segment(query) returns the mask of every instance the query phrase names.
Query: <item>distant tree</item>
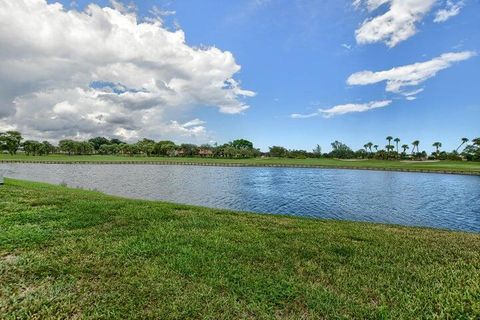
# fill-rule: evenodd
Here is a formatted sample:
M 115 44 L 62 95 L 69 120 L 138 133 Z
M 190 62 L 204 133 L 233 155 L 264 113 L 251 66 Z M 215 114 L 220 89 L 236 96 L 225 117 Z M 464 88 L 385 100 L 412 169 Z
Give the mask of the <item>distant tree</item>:
M 386 139 L 388 142 L 388 147 L 386 149 L 388 153 L 389 155 L 391 150 L 391 148 L 390 150 L 391 140 L 394 138 L 391 136 L 387 136 Z
M 472 143 L 471 145 L 467 145 L 465 149 L 463 150 L 462 154 L 467 160 L 472 161 L 480 161 L 480 138 L 474 138 L 476 139 L 472 139 Z
M 322 150 L 320 145 L 318 143 L 314 149 L 313 148 L 313 153 L 314 157 L 318 157 L 317 158 L 321 157 L 322 153 Z
M 33 140 L 25 140 L 22 145 L 24 151 L 27 156 L 34 156 L 38 154 L 42 145 L 40 142 Z
M 418 140 L 416 140 L 412 142 L 412 146 L 413 146 L 412 150 L 412 154 L 414 154 L 415 148 L 417 148 L 417 152 L 419 152 L 418 147 L 419 147 L 420 141 Z
M 404 144 L 400 147 L 403 149 L 403 153 L 406 153 L 406 150 L 409 149 L 409 145 L 405 144 Z
M 156 144 L 154 140 L 144 138 L 141 141 L 137 142 L 137 145 L 139 149 L 139 151 L 145 154 L 149 157 L 154 153 Z
M 372 149 L 373 143 L 372 142 L 368 142 L 367 144 L 368 150 L 369 148 L 370 153 L 372 153 Z
M 69 155 L 75 154 L 76 155 L 89 155 L 94 153 L 94 149 L 93 144 L 87 141 L 82 141 L 82 142 L 67 139 L 59 141 L 59 147 L 60 151 L 61 151 L 68 154 Z
M 110 140 L 109 144 L 114 145 L 120 145 L 125 143 L 120 140 L 116 138 L 114 138 Z
M 367 148 L 363 148 L 365 149 L 360 149 L 355 152 L 354 155 L 355 158 L 366 158 L 368 153 Z
M 122 152 L 130 156 L 134 156 L 140 153 L 140 149 L 137 144 L 126 144 L 122 145 Z
M 377 153 L 378 151 L 378 147 L 380 146 L 377 145 L 375 145 L 373 146 L 376 151 Z
M 343 143 L 338 141 L 334 141 L 331 145 L 332 147 L 332 151 L 330 152 L 330 156 L 334 158 L 338 158 L 343 159 L 352 158 L 354 157 L 354 153 L 351 149 L 350 147 Z
M 55 147 L 55 146 L 51 144 L 51 143 L 47 141 L 43 141 L 41 144 L 40 153 L 42 155 L 48 155 L 54 153 L 56 148 Z
M 85 141 L 81 142 L 75 142 L 74 145 L 75 150 L 75 154 L 80 155 L 89 155 L 94 153 L 94 149 L 93 145 L 89 142 L 88 141 Z
M 221 158 L 222 157 L 226 157 L 225 152 L 224 152 L 226 147 L 230 146 L 227 144 L 220 145 L 216 144 L 213 149 L 213 156 Z
M 181 144 L 179 148 L 184 152 L 184 156 L 194 156 L 198 155 L 199 151 L 199 149 L 197 145 L 193 144 Z
M 279 146 L 273 146 L 269 148 L 269 153 L 271 157 L 287 157 L 288 155 L 288 151 L 286 148 Z
M 442 143 L 440 142 L 434 142 L 432 146 L 436 148 L 436 154 L 437 158 L 439 154 L 439 148 L 442 147 Z
M 0 145 L 2 149 L 6 149 L 11 155 L 15 155 L 20 147 L 21 146 L 21 142 L 23 138 L 20 132 L 16 131 L 6 131 L 8 132 L 0 133 Z
M 98 152 L 99 153 L 103 155 L 115 155 L 119 153 L 120 145 L 118 144 L 105 144 L 101 146 Z
M 458 154 L 459 149 L 465 144 L 469 142 L 469 139 L 467 138 L 463 138 L 461 139 L 462 143 L 457 147 L 456 151 Z
M 399 142 L 401 141 L 398 137 L 394 139 L 394 141 L 396 144 L 396 150 L 398 156 L 399 153 Z
M 247 140 L 243 139 L 239 139 L 231 142 L 231 146 L 237 149 L 253 149 L 253 143 Z
M 213 150 L 214 147 L 212 145 L 208 144 L 204 144 L 200 145 L 200 148 L 206 150 Z
M 386 139 L 388 141 L 388 145 L 391 145 L 391 140 L 394 138 L 391 136 L 387 136 Z
M 88 142 L 92 144 L 93 148 L 96 152 L 98 152 L 101 146 L 110 144 L 110 140 L 104 137 L 94 137 L 96 138 L 89 139 Z
M 165 141 L 160 141 L 155 144 L 154 151 L 155 154 L 161 156 L 169 156 L 173 154 L 176 148 L 176 146 L 174 142 L 167 140 L 163 140 Z
M 66 139 L 64 140 L 60 140 L 58 145 L 60 150 L 65 153 L 66 153 L 70 156 L 71 155 L 75 152 L 75 142 L 72 140 Z

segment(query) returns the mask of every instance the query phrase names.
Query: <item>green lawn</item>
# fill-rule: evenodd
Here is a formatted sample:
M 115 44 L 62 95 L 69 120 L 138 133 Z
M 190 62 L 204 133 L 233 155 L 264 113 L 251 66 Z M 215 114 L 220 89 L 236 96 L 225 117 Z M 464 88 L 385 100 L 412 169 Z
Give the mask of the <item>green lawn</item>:
M 367 319 L 406 319 L 429 318 L 476 319 L 480 318 L 480 235 L 427 229 L 360 223 L 315 220 L 289 217 L 241 213 L 165 203 L 122 199 L 93 192 L 7 179 L 5 185 L 0 187 L 0 319 L 97 318 L 112 319 L 145 318 L 158 319 L 190 318 L 201 319 L 308 319 L 344 318 Z
M 173 163 L 200 163 L 235 164 L 257 166 L 277 165 L 294 166 L 312 166 L 327 167 L 362 168 L 389 170 L 413 170 L 436 171 L 461 172 L 465 173 L 480 174 L 480 162 L 445 161 L 435 162 L 413 162 L 391 161 L 372 160 L 360 161 L 347 161 L 335 159 L 304 159 L 270 158 L 238 159 L 189 158 L 151 157 L 105 156 L 100 155 L 86 156 L 73 156 L 61 155 L 39 156 L 35 157 L 22 154 L 11 156 L 7 154 L 0 154 L 0 160 L 14 161 L 59 162 L 131 162 L 156 162 L 160 163 L 164 162 Z

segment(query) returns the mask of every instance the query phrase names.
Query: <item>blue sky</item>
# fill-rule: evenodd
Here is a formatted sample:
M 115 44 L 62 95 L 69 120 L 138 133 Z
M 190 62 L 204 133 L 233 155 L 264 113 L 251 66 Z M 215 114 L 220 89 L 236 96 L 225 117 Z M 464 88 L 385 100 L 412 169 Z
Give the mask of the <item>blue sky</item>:
M 168 29 L 180 28 L 184 31 L 187 44 L 192 47 L 213 46 L 232 53 L 241 70 L 233 76 L 243 88 L 257 93 L 254 97 L 240 98 L 250 107 L 239 114 L 221 113 L 216 108 L 193 107 L 174 115 L 179 123 L 199 118 L 204 122 L 209 139 L 222 142 L 241 137 L 254 141 L 255 145 L 264 150 L 273 145 L 282 145 L 290 148 L 311 150 L 318 143 L 326 151 L 333 140 L 341 140 L 357 150 L 369 141 L 384 147 L 386 135 L 398 137 L 406 144 L 418 138 L 421 142 L 421 149 L 432 150 L 431 143 L 441 141 L 445 149 L 454 149 L 462 137 L 472 138 L 480 135 L 480 89 L 478 79 L 480 62 L 480 2 L 472 0 L 460 1 L 438 1 L 415 23 L 417 32 L 392 46 L 381 40 L 363 44 L 356 37 L 356 32 L 365 20 L 381 16 L 389 11 L 392 6 L 388 2 L 369 12 L 361 3 L 355 7 L 351 1 L 329 0 L 245 0 L 231 1 L 209 0 L 198 1 L 174 0 L 165 1 L 137 0 L 135 4 L 139 18 L 149 17 L 154 6 L 164 12 L 176 13 L 162 17 Z M 346 82 L 352 74 L 367 70 L 373 73 L 432 60 L 445 53 L 469 52 L 469 56 L 453 62 L 414 86 L 404 88 L 395 92 L 386 90 L 386 81 L 366 85 L 351 85 Z M 392 101 L 386 106 L 366 111 L 334 115 L 330 117 L 318 110 L 346 104 L 363 104 L 376 101 Z M 459 13 L 440 23 L 434 22 L 437 12 L 459 3 Z M 76 1 L 73 8 L 80 11 L 92 1 Z M 416 100 L 407 100 L 404 92 L 424 89 L 415 95 Z M 317 114 L 308 118 L 292 118 L 292 114 Z M 109 1 L 93 1 L 102 7 L 109 5 Z M 71 8 L 71 0 L 63 1 L 66 9 Z

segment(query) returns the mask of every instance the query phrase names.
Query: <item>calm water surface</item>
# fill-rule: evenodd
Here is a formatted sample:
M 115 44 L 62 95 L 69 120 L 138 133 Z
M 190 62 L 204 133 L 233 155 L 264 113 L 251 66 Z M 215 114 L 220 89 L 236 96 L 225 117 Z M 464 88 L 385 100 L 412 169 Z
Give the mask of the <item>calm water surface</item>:
M 455 175 L 324 169 L 272 168 L 249 168 L 147 165 L 64 165 L 42 164 L 0 164 L 0 169 L 7 169 L 7 177 L 58 184 L 65 183 L 69 186 L 101 191 L 109 194 L 135 198 L 160 200 L 211 207 L 266 213 L 274 213 L 322 218 L 364 221 L 433 227 L 480 232 L 480 177 Z

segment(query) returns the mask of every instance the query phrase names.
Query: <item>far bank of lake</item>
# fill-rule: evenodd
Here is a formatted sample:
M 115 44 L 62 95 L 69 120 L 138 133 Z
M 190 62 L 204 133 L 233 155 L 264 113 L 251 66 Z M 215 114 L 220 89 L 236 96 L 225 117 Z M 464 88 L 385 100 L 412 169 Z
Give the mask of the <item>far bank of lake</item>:
M 418 161 L 376 160 L 367 159 L 347 160 L 324 158 L 293 159 L 289 158 L 256 158 L 238 159 L 216 158 L 186 157 L 175 157 L 115 156 L 96 155 L 82 156 L 55 155 L 43 156 L 27 156 L 23 154 L 18 154 L 13 156 L 5 154 L 0 154 L 0 163 L 40 163 L 63 164 L 148 164 L 171 165 L 191 165 L 214 166 L 252 167 L 319 168 L 329 168 L 367 170 L 436 173 L 451 174 L 480 175 L 480 162 L 450 161 Z

